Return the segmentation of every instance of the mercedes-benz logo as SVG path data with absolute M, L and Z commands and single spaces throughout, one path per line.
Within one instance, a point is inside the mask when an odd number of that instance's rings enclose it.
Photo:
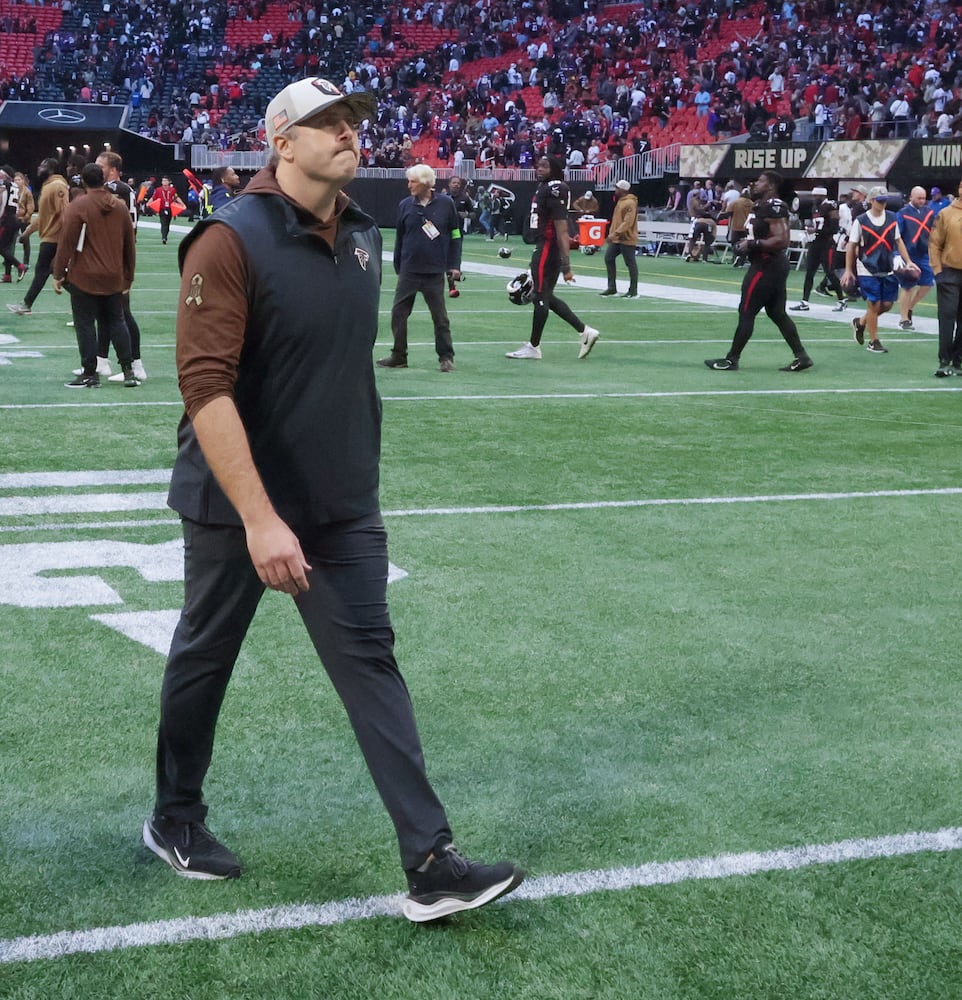
M 82 112 L 64 108 L 43 108 L 38 113 L 38 117 L 49 123 L 60 124 L 64 125 L 69 124 L 78 124 L 86 120 L 86 116 Z

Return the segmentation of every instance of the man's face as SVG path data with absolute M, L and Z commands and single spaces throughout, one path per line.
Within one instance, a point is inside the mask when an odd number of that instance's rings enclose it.
M 551 175 L 551 164 L 547 158 L 541 158 L 536 165 L 536 175 L 539 181 L 545 181 L 549 179 Z
M 240 186 L 240 179 L 233 167 L 229 167 L 226 171 L 223 177 L 223 182 L 225 186 L 233 190 Z
M 115 169 L 110 167 L 107 162 L 103 157 L 98 157 L 95 161 L 101 168 L 105 181 L 113 180 L 112 174 L 115 172 Z
M 775 193 L 769 177 L 765 174 L 761 174 L 755 181 L 752 186 L 752 195 L 757 200 L 766 199 L 772 197 Z
M 916 187 L 912 189 L 910 196 L 910 204 L 917 209 L 921 209 L 927 201 L 925 188 Z
M 427 198 L 431 190 L 430 185 L 422 181 L 410 177 L 407 182 L 409 192 L 415 199 L 422 200 Z
M 313 182 L 345 185 L 355 177 L 360 158 L 355 121 L 349 110 L 342 105 L 335 105 L 311 119 L 301 123 L 282 137 L 288 143 L 293 156 L 293 166 L 303 174 L 305 178 Z

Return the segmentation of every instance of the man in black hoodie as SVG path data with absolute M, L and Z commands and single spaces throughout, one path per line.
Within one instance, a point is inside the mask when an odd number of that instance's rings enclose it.
M 483 905 L 518 886 L 524 874 L 510 862 L 488 866 L 465 859 L 455 849 L 446 815 L 428 780 L 409 695 L 394 657 L 394 636 L 386 604 L 387 544 L 378 495 L 381 408 L 371 355 L 376 335 L 381 265 L 381 236 L 375 224 L 343 192 L 358 166 L 357 125 L 375 112 L 367 94 L 344 95 L 326 79 L 306 78 L 288 86 L 267 105 L 266 125 L 273 158 L 239 197 L 197 226 L 179 247 L 182 277 L 177 326 L 177 368 L 185 406 L 168 502 L 182 516 L 185 539 L 185 608 L 172 640 L 162 688 L 155 810 L 142 829 L 145 844 L 182 876 L 207 880 L 239 877 L 241 863 L 207 828 L 202 786 L 211 759 L 216 721 L 236 657 L 265 588 L 290 594 L 345 708 L 377 788 L 395 826 L 409 890 L 402 911 L 417 923 Z

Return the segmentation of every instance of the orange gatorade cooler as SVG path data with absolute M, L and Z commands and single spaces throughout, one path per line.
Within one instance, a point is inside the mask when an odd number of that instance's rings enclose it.
M 605 219 L 591 218 L 583 218 L 578 220 L 579 234 L 579 245 L 583 247 L 587 246 L 598 247 L 603 246 L 605 242 L 609 221 Z

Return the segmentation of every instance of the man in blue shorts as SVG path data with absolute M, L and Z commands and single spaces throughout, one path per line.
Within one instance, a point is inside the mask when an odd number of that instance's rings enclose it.
M 929 240 L 936 214 L 934 208 L 927 203 L 925 187 L 917 186 L 911 189 L 908 203 L 897 214 L 899 230 L 909 252 L 910 260 L 917 265 L 920 271 L 919 277 L 913 278 L 905 273 L 899 273 L 898 278 L 902 290 L 899 297 L 900 317 L 899 327 L 903 330 L 913 330 L 913 311 L 931 290 L 934 285 L 934 277 L 929 260 Z
M 843 288 L 854 289 L 856 284 L 867 301 L 867 309 L 864 316 L 852 318 L 855 342 L 864 345 L 866 330 L 869 336 L 868 350 L 875 354 L 888 353 L 878 337 L 878 321 L 880 316 L 890 310 L 898 296 L 899 285 L 895 275 L 896 268 L 918 278 L 921 272 L 917 265 L 911 262 L 907 248 L 899 231 L 896 214 L 886 209 L 888 191 L 883 184 L 872 188 L 869 193 L 869 210 L 853 222 L 846 251 L 846 265 L 842 280 Z

